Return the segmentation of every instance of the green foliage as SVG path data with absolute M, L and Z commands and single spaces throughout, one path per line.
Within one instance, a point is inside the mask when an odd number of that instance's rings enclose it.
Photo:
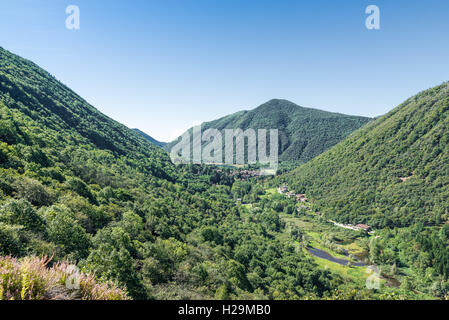
M 69 189 L 75 192 L 81 196 L 86 198 L 87 199 L 93 204 L 97 204 L 97 202 L 94 196 L 87 185 L 81 179 L 75 178 L 70 178 L 66 183 L 68 189 Z
M 8 257 L 0 257 L 0 296 L 0 300 L 38 300 L 42 299 L 49 300 L 67 299 L 96 300 L 122 300 L 129 299 L 126 293 L 111 282 L 98 283 L 93 276 L 82 273 L 76 275 L 79 286 L 79 290 L 71 290 L 65 286 L 67 279 L 74 275 L 72 266 L 66 262 L 54 264 L 51 268 L 46 267 L 50 261 L 45 258 L 30 257 L 19 260 Z
M 0 255 L 9 255 L 20 256 L 23 252 L 23 247 L 22 240 L 20 236 L 23 226 L 18 226 L 10 225 L 0 222 Z
M 352 134 L 348 138 L 326 152 L 282 178 L 295 190 L 307 193 L 308 197 L 314 199 L 314 204 L 330 218 L 348 223 L 367 223 L 378 228 L 398 226 L 403 227 L 420 221 L 428 225 L 447 221 L 449 206 L 446 200 L 449 196 L 449 114 L 449 87 L 446 83 L 414 96 L 387 114 L 375 120 Z
M 241 111 L 210 122 L 202 123 L 202 131 L 212 128 L 217 129 L 221 131 L 225 129 L 235 129 L 239 128 L 245 130 L 249 128 L 256 130 L 257 135 L 257 129 L 279 129 L 279 160 L 288 162 L 303 163 L 313 158 L 339 142 L 353 131 L 359 128 L 370 120 L 369 118 L 332 113 L 314 109 L 301 107 L 289 101 L 280 99 L 273 99 L 250 111 Z M 165 150 L 169 150 L 180 140 L 179 139 L 164 146 Z M 269 140 L 267 140 L 267 145 L 268 151 L 270 145 Z
M 22 225 L 27 230 L 37 232 L 43 232 L 45 229 L 45 223 L 44 219 L 40 216 L 28 201 L 24 199 L 17 200 L 11 199 L 5 204 L 0 208 L 0 221 L 14 225 Z
M 165 146 L 166 143 L 158 141 L 153 138 L 147 134 L 138 129 L 132 129 L 135 131 L 139 134 L 143 136 L 145 139 L 154 144 L 157 146 L 161 147 Z
M 71 215 L 67 209 L 63 207 L 52 207 L 46 214 L 48 221 L 48 234 L 49 240 L 56 244 L 61 246 L 64 253 L 68 254 L 73 253 L 75 259 L 86 257 L 88 253 L 88 249 L 90 244 L 90 240 L 86 232 Z
M 201 232 L 201 235 L 204 241 L 207 241 L 212 242 L 218 245 L 222 244 L 223 242 L 223 238 L 218 228 L 210 226 L 206 227 L 204 227 Z
M 16 198 L 22 198 L 28 200 L 32 204 L 36 206 L 47 206 L 51 204 L 51 196 L 45 187 L 38 181 L 24 177 L 24 178 L 15 181 L 13 187 L 16 191 Z
M 130 211 L 128 211 L 123 214 L 123 217 L 119 224 L 123 229 L 131 238 L 132 239 L 137 239 L 140 234 L 144 231 L 144 226 L 143 219 L 138 215 Z
M 111 279 L 127 287 L 131 295 L 135 298 L 142 299 L 147 297 L 137 273 L 134 267 L 134 263 L 132 255 L 133 247 L 130 237 L 122 228 L 114 227 L 116 228 L 106 228 L 99 231 L 93 240 L 93 247 L 87 260 L 87 267 L 94 270 L 107 279 Z
M 263 204 L 250 213 L 246 208 L 236 203 L 235 199 L 242 196 L 244 201 L 257 201 L 264 188 L 251 182 L 237 182 L 228 170 L 196 165 L 175 167 L 166 152 L 150 143 L 142 136 L 102 114 L 52 76 L 34 64 L 0 48 L 0 224 L 0 253 L 18 256 L 53 255 L 57 261 L 72 261 L 91 274 L 82 287 L 83 298 L 126 298 L 119 293 L 102 294 L 107 288 L 95 284 L 112 281 L 125 288 L 132 298 L 181 299 L 241 298 L 252 299 L 292 299 L 328 296 L 338 282 L 329 272 L 322 270 L 302 252 L 277 239 L 276 234 L 285 227 L 278 213 Z M 32 276 L 24 280 L 18 276 L 18 290 L 13 291 L 14 298 L 41 298 L 48 290 L 47 285 L 57 287 L 54 281 L 44 282 L 45 289 L 30 293 Z M 367 119 L 360 119 L 340 132 L 344 136 Z M 288 201 L 280 201 L 282 210 L 290 210 Z M 300 155 L 305 159 L 313 154 L 311 150 Z M 294 106 L 300 114 L 310 112 Z M 0 267 L 0 275 L 9 274 Z M 276 123 L 266 123 L 271 129 Z M 292 136 L 296 129 L 291 127 Z

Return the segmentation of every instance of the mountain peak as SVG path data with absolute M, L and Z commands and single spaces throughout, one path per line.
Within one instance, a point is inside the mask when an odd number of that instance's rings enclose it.
M 201 124 L 205 130 L 211 128 L 220 130 L 227 129 L 278 129 L 279 135 L 279 159 L 282 161 L 297 161 L 304 162 L 309 160 L 321 153 L 338 142 L 370 120 L 369 118 L 354 116 L 342 115 L 315 109 L 301 107 L 290 101 L 283 99 L 272 99 L 252 110 L 238 112 L 212 121 Z M 165 148 L 167 150 L 176 143 L 177 140 L 168 144 Z
M 276 98 L 272 98 L 274 99 L 271 99 L 264 104 L 278 104 L 283 103 L 294 104 L 294 103 L 288 100 L 284 99 Z
M 284 99 L 283 99 L 276 98 L 272 99 L 259 106 L 260 107 L 268 106 L 271 107 L 284 107 L 288 106 L 301 107 L 296 104 L 288 100 Z

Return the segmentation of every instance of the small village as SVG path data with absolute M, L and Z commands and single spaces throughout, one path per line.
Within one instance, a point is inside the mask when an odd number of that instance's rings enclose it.
M 305 194 L 300 194 L 302 193 L 297 194 L 289 190 L 287 186 L 283 185 L 278 187 L 277 190 L 279 194 L 283 194 L 289 198 L 294 197 L 296 197 L 296 200 L 302 203 L 307 203 L 308 199 Z M 369 233 L 370 234 L 374 233 L 374 232 L 370 226 L 366 224 L 357 224 L 355 225 L 338 223 L 334 221 L 330 220 L 328 221 L 332 223 L 336 226 L 356 231 L 358 231 L 362 230 Z M 310 207 L 306 205 L 302 205 L 297 209 L 303 209 L 310 210 Z M 318 212 L 315 212 L 316 215 L 321 216 L 321 212 L 316 211 Z
M 256 177 L 263 176 L 263 174 L 261 170 L 243 170 L 237 171 L 239 170 L 235 170 L 231 172 L 231 176 L 238 176 L 243 180 L 245 180 L 251 177 Z

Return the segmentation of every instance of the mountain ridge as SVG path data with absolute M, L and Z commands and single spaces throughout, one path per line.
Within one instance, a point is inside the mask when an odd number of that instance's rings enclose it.
M 334 145 L 353 131 L 372 120 L 367 117 L 345 115 L 345 114 L 329 112 L 312 108 L 303 107 L 284 99 L 271 99 L 265 103 L 251 110 L 245 110 L 239 111 L 212 121 L 204 122 L 201 124 L 203 130 L 214 128 L 219 130 L 240 128 L 244 130 L 249 128 L 256 129 L 279 129 L 279 157 L 280 161 L 293 161 L 306 162 L 330 147 Z M 164 148 L 169 151 L 180 139 L 180 138 L 167 144 Z
M 133 130 L 155 145 L 162 148 L 167 144 L 166 142 L 162 142 L 155 139 L 149 135 L 139 129 L 135 128 L 131 129 Z
M 104 115 L 37 65 L 0 48 L 0 265 L 11 256 L 20 260 L 10 275 L 15 278 L 11 289 L 7 283 L 0 291 L 0 299 L 17 297 L 38 299 L 42 285 L 31 286 L 18 267 L 23 260 L 28 269 L 31 256 L 53 257 L 53 262 L 72 261 L 84 272 L 101 281 L 102 289 L 109 279 L 133 299 L 228 299 L 309 298 L 327 296 L 333 292 L 335 281 L 328 271 L 317 269 L 317 265 L 302 252 L 294 252 L 289 244 L 272 236 L 273 232 L 281 232 L 282 222 L 275 214 L 267 210 L 250 218 L 245 208 L 236 205 L 232 186 L 234 181 L 227 169 L 219 170 L 206 166 L 175 166 L 165 151 L 151 143 L 138 133 Z
M 449 119 L 449 83 L 445 83 L 421 92 L 405 101 L 394 109 L 351 134 L 344 140 L 308 163 L 304 164 L 281 178 L 289 182 L 296 190 L 308 193 L 320 210 L 327 212 L 329 217 L 345 222 L 358 223 L 365 222 L 379 227 L 406 226 L 418 221 L 428 224 L 434 224 L 447 214 L 449 208 L 443 199 L 449 195 Z

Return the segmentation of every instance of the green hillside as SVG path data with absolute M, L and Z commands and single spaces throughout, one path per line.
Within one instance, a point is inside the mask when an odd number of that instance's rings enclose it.
M 360 223 L 367 223 L 379 228 L 383 227 L 406 226 L 418 222 L 430 225 L 442 223 L 448 219 L 449 201 L 449 84 L 445 83 L 410 98 L 387 114 L 368 124 L 328 151 L 283 177 L 297 191 L 305 192 L 318 208 L 325 212 L 326 216 L 343 222 Z
M 319 298 L 330 295 L 343 280 L 318 266 L 304 253 L 295 251 L 295 247 L 287 241 L 280 241 L 276 235 L 282 232 L 284 225 L 278 215 L 268 207 L 250 213 L 246 207 L 235 203 L 234 198 L 240 186 L 233 187 L 234 179 L 225 171 L 207 167 L 186 166 L 176 167 L 170 162 L 168 154 L 133 131 L 102 114 L 48 73 L 32 63 L 0 48 L 0 256 L 12 256 L 21 260 L 1 259 L 0 300 L 16 297 L 20 289 L 7 287 L 12 283 L 27 284 L 28 278 L 20 270 L 27 267 L 30 256 L 48 256 L 57 262 L 72 261 L 83 271 L 100 279 L 113 281 L 133 299 L 237 299 L 280 299 Z M 9 276 L 11 281 L 2 281 Z
M 256 129 L 279 129 L 279 161 L 296 161 L 300 163 L 306 162 L 336 144 L 352 132 L 368 122 L 369 118 L 339 114 L 308 108 L 301 107 L 287 100 L 273 99 L 250 111 L 241 111 L 201 125 L 203 130 L 214 128 L 219 130 L 240 128 L 244 130 L 249 128 Z M 170 150 L 180 139 L 166 145 L 166 149 Z
M 167 144 L 165 142 L 161 142 L 157 140 L 140 130 L 135 128 L 134 131 L 138 133 L 142 136 L 147 140 L 154 144 L 155 145 L 159 147 L 163 147 Z

